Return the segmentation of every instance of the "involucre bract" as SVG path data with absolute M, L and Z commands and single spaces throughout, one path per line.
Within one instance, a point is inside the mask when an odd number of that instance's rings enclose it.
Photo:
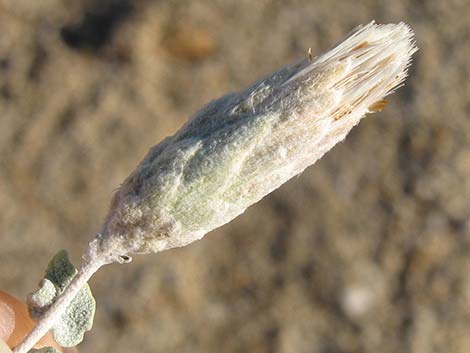
M 366 113 L 381 110 L 385 104 L 384 98 L 405 80 L 412 55 L 416 50 L 411 29 L 405 24 L 378 25 L 372 22 L 355 30 L 342 42 L 329 51 L 315 59 L 308 58 L 284 68 L 257 82 L 241 92 L 229 94 L 213 101 L 203 108 L 176 133 L 151 149 L 145 158 L 124 182 L 116 193 L 101 233 L 92 245 L 93 252 L 106 254 L 108 262 L 116 261 L 125 262 L 130 254 L 155 252 L 186 245 L 201 238 L 208 232 L 230 221 L 242 213 L 249 207 L 315 162 L 326 152 L 345 137 Z

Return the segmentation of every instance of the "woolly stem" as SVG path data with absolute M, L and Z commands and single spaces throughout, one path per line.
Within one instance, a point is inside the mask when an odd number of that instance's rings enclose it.
M 34 346 L 51 328 L 79 291 L 88 281 L 91 277 L 99 268 L 106 263 L 94 259 L 88 259 L 81 267 L 70 283 L 37 323 L 33 330 L 26 336 L 22 343 L 15 347 L 12 353 L 28 353 Z

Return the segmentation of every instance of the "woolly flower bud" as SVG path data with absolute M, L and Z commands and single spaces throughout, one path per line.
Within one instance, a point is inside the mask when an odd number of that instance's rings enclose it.
M 208 104 L 174 135 L 152 148 L 137 168 L 124 182 L 115 195 L 107 218 L 101 233 L 94 242 L 95 251 L 108 254 L 108 261 L 127 261 L 130 254 L 155 252 L 186 245 L 201 238 L 208 232 L 232 220 L 252 205 L 315 162 L 326 152 L 343 139 L 366 113 L 381 110 L 386 102 L 383 98 L 394 91 L 405 79 L 412 55 L 416 50 L 411 29 L 405 24 L 378 25 L 373 22 L 355 29 L 343 42 L 314 60 L 308 58 L 278 71 L 241 92 L 226 95 Z

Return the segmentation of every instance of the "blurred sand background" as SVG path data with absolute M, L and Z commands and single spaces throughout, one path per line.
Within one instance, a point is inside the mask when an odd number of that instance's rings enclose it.
M 81 346 L 81 352 L 282 353 L 397 353 L 470 353 L 470 204 L 469 1 L 331 1 L 323 0 L 273 1 L 257 0 L 220 1 L 0 0 L 0 288 L 22 298 L 36 286 L 49 259 L 61 248 L 69 249 L 75 264 L 105 215 L 112 192 L 142 158 L 150 146 L 176 131 L 201 105 L 229 91 L 238 90 L 275 69 L 303 57 L 310 46 L 315 56 L 330 47 L 357 25 L 374 19 L 381 23 L 405 21 L 415 30 L 419 52 L 415 55 L 409 78 L 382 113 L 369 116 L 339 145 L 314 166 L 246 212 L 242 217 L 193 245 L 152 256 L 136 257 L 132 265 L 106 267 L 90 281 L 98 303 L 95 325 Z

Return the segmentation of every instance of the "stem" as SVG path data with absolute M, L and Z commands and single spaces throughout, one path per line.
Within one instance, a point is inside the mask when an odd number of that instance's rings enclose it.
M 95 259 L 90 259 L 84 263 L 71 282 L 65 289 L 64 291 L 51 306 L 48 310 L 37 323 L 33 330 L 26 336 L 22 343 L 15 347 L 12 353 L 28 353 L 34 346 L 50 329 L 54 324 L 59 316 L 64 312 L 70 302 L 71 302 L 78 292 L 91 277 L 104 263 L 100 262 Z

